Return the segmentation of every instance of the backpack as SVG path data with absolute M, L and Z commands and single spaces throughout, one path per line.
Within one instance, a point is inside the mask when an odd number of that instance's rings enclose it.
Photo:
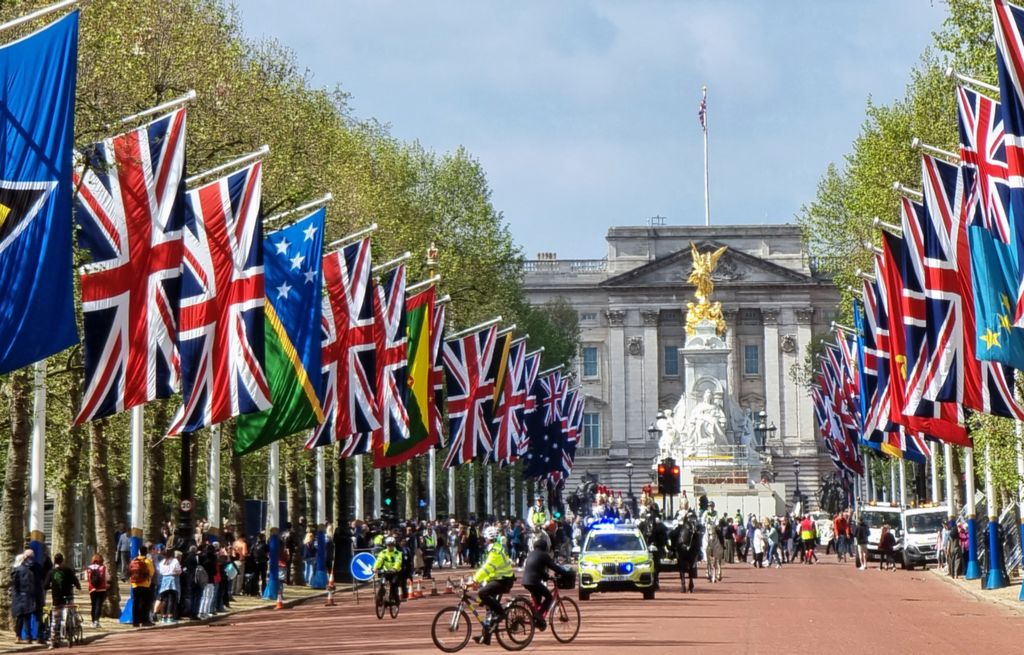
M 205 587 L 209 582 L 209 577 L 205 568 L 201 565 L 197 565 L 194 574 L 194 581 L 197 587 Z
M 89 580 L 91 586 L 95 591 L 103 587 L 105 583 L 105 578 L 99 566 L 93 566 L 95 567 L 90 567 Z
M 149 582 L 150 577 L 148 568 L 144 559 L 136 558 L 131 561 L 128 569 L 129 579 L 132 585 L 143 585 Z
M 62 593 L 65 591 L 67 582 L 66 578 L 66 574 L 63 569 L 58 567 L 53 570 L 51 581 L 51 585 L 53 589 Z

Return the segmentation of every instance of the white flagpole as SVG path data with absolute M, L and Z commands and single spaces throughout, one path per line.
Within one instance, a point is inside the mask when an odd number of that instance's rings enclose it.
M 360 521 L 365 520 L 363 489 L 363 459 L 361 455 L 354 458 L 353 488 L 354 518 Z
M 323 448 L 316 448 L 316 518 L 317 524 L 321 526 L 325 525 L 327 521 L 326 502 L 326 464 Z
M 448 510 L 449 518 L 454 518 L 456 513 L 455 502 L 455 475 L 454 468 L 448 468 Z
M 949 519 L 953 519 L 957 513 L 955 505 L 955 500 L 953 496 L 953 485 L 952 464 L 953 452 L 952 445 L 947 442 L 943 442 L 943 448 L 945 479 L 945 501 L 947 505 L 947 515 Z
M 373 518 L 379 520 L 382 516 L 382 482 L 381 469 L 375 468 L 373 472 Z
M 937 453 L 937 445 L 933 443 L 929 443 L 930 451 L 929 457 L 930 461 L 931 491 L 931 502 L 937 504 L 941 501 L 938 470 Z
M 30 540 L 41 544 L 45 543 L 44 526 L 45 502 L 45 464 L 46 448 L 45 439 L 46 417 L 46 386 L 45 382 L 46 366 L 45 360 L 34 363 L 34 383 L 33 424 L 31 440 L 30 470 L 31 474 L 30 485 L 29 524 Z
M 436 472 L 436 448 L 431 448 L 428 452 L 428 516 L 431 521 L 437 521 Z
M 704 159 L 704 185 L 705 207 L 705 226 L 710 226 L 709 184 L 709 173 L 708 132 L 707 91 L 706 84 L 702 89 L 703 96 L 702 100 L 703 112 L 703 137 Z
M 485 502 L 486 500 L 485 514 L 488 518 L 493 515 L 493 467 L 488 464 L 484 464 L 485 470 Z
M 468 513 L 471 517 L 476 514 L 476 493 L 477 489 L 476 484 L 476 475 L 475 466 L 472 462 L 468 464 L 469 470 L 468 500 L 467 507 Z
M 12 20 L 6 23 L 0 24 L 0 31 L 6 30 L 55 12 L 78 3 L 78 0 L 62 0 L 62 1 L 50 6 L 42 8 L 36 11 Z

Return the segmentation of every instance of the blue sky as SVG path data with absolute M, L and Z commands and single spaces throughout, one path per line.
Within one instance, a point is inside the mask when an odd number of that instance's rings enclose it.
M 485 166 L 495 202 L 528 257 L 541 250 L 556 251 L 560 258 L 605 256 L 604 236 L 609 226 L 645 224 L 652 215 L 665 216 L 669 225 L 703 223 L 703 172 L 701 132 L 696 117 L 702 83 L 708 85 L 712 223 L 777 223 L 791 221 L 801 205 L 811 200 L 827 163 L 841 160 L 862 125 L 867 97 L 886 103 L 902 95 L 911 69 L 945 16 L 945 4 L 932 0 L 654 1 L 498 0 L 302 0 L 236 0 L 248 37 L 272 37 L 294 50 L 316 85 L 347 89 L 356 114 L 391 124 L 392 134 L 444 152 L 463 144 Z

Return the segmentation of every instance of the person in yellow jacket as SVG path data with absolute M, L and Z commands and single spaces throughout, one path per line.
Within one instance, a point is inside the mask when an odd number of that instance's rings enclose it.
M 511 592 L 515 579 L 513 564 L 504 546 L 500 541 L 497 527 L 489 526 L 484 530 L 483 534 L 487 547 L 486 557 L 483 564 L 474 575 L 474 583 L 481 585 L 478 592 L 480 602 L 490 610 L 484 625 L 484 633 L 474 638 L 478 643 L 489 644 L 491 632 L 502 614 L 500 599 L 503 594 Z
M 386 581 L 387 581 L 389 590 L 389 599 L 392 604 L 397 604 L 399 601 L 396 582 L 402 568 L 403 562 L 402 552 L 396 548 L 396 539 L 392 536 L 388 536 L 384 541 L 385 547 L 377 556 L 374 566 L 374 571 L 380 571 Z

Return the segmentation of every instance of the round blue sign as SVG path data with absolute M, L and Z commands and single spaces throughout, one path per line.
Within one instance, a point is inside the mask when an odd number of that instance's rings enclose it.
M 368 552 L 362 552 L 355 555 L 352 560 L 350 565 L 350 569 L 353 579 L 362 582 L 372 579 L 374 575 L 374 566 L 376 561 L 375 556 Z

